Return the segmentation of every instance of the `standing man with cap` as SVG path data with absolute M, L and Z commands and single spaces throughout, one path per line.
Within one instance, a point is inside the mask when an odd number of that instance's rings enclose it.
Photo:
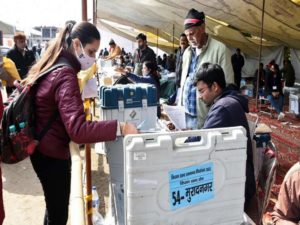
M 147 42 L 147 37 L 145 34 L 141 33 L 137 35 L 136 40 L 138 47 L 135 51 L 134 54 L 134 74 L 141 75 L 142 75 L 142 71 L 143 63 L 147 61 L 149 61 L 157 65 L 156 58 L 156 56 L 154 52 L 151 48 L 148 47 Z
M 186 123 L 188 129 L 197 129 L 203 127 L 206 116 L 208 112 L 208 108 L 205 103 L 197 97 L 197 91 L 193 84 L 195 75 L 198 70 L 203 63 L 207 62 L 220 65 L 224 71 L 226 76 L 225 78 L 227 84 L 235 82 L 234 81 L 233 71 L 231 63 L 231 51 L 222 43 L 210 37 L 205 31 L 205 16 L 203 12 L 200 12 L 192 8 L 188 13 L 184 22 L 185 33 L 191 46 L 186 49 L 183 56 L 181 84 L 182 90 L 179 97 L 179 104 L 184 106 L 186 114 Z

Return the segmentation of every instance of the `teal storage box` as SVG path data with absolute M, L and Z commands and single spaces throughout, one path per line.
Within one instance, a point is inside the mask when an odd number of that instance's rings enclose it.
M 143 130 L 155 129 L 156 125 L 157 117 L 157 108 L 158 104 L 156 87 L 154 85 L 146 84 L 129 84 L 125 85 L 105 86 L 100 88 L 100 98 L 101 118 L 104 120 L 117 120 L 120 122 L 129 122 L 135 124 L 136 126 L 143 125 L 141 128 Z

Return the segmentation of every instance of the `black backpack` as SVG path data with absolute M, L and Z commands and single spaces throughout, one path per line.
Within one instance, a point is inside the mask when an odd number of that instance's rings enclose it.
M 54 70 L 60 67 L 67 66 L 71 67 L 66 60 L 62 58 L 50 68 L 46 71 L 40 74 L 34 83 L 35 84 L 25 85 L 17 84 L 16 89 L 4 104 L 4 111 L 1 126 L 1 158 L 2 162 L 10 164 L 20 162 L 32 154 L 36 148 L 39 142 L 44 136 L 50 128 L 52 123 L 59 115 L 58 111 L 53 115 L 49 119 L 46 125 L 39 134 L 36 134 L 34 129 L 35 123 L 35 109 L 34 105 L 35 95 L 34 87 L 40 79 Z

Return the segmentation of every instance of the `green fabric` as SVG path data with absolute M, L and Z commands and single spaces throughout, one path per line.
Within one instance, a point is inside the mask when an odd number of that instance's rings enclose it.
M 168 99 L 171 95 L 175 93 L 176 89 L 175 82 L 175 80 L 160 80 L 160 85 L 161 89 L 160 98 Z

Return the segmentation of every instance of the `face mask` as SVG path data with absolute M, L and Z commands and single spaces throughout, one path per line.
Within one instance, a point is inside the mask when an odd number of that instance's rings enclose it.
M 144 48 L 144 45 L 139 45 L 138 47 L 140 50 Z
M 83 70 L 87 70 L 88 69 L 95 63 L 96 59 L 93 57 L 91 57 L 85 53 L 83 47 L 81 43 L 80 42 L 81 48 L 82 53 L 78 55 L 76 51 L 75 52 L 77 58 L 81 65 L 81 69 Z

